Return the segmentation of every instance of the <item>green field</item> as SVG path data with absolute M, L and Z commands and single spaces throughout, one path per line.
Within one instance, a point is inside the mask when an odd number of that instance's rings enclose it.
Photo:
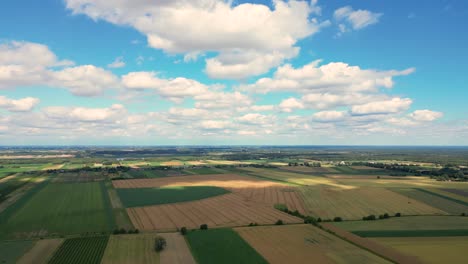
M 454 216 L 412 216 L 410 217 L 394 217 L 387 219 L 371 221 L 348 221 L 335 223 L 333 224 L 360 236 L 367 237 L 415 237 L 458 236 L 468 236 L 468 217 Z
M 4 263 L 7 264 L 12 263 L 16 263 L 18 259 L 30 249 L 33 245 L 33 241 L 18 241 L 0 242 L 0 263 Z
M 332 168 L 338 172 L 336 174 L 358 175 L 387 175 L 393 172 L 382 169 L 357 169 L 347 166 L 336 166 Z
M 70 183 L 64 184 L 50 183 L 28 196 L 25 200 L 17 202 L 12 209 L 1 215 L 0 220 L 2 224 L 0 227 L 0 235 L 4 237 L 11 237 L 15 238 L 24 237 L 33 237 L 57 234 L 73 234 L 89 232 L 110 232 L 114 227 L 114 220 L 111 209 L 105 189 L 104 182 L 93 182 L 91 183 Z
M 465 205 L 453 200 L 453 199 L 421 189 L 417 188 L 413 188 L 411 189 L 393 189 L 391 190 L 397 192 L 406 196 L 422 202 L 446 212 L 452 214 L 459 215 L 462 213 L 468 213 L 468 206 Z
M 209 230 L 200 230 L 189 232 L 187 235 L 187 239 L 193 255 L 199 264 L 215 264 L 222 263 L 226 264 L 251 263 L 267 263 L 265 259 L 258 253 L 237 233 L 231 229 L 213 229 Z
M 152 188 L 127 188 L 117 189 L 117 192 L 120 199 L 125 207 L 134 207 L 181 202 L 198 200 L 228 193 L 228 191 L 222 188 L 210 186 L 178 186 L 176 187 Z
M 184 171 L 188 173 L 189 174 L 203 174 L 201 175 L 210 174 L 220 174 L 220 171 L 217 170 L 213 168 L 195 168 L 191 169 L 185 169 Z
M 103 236 L 101 237 L 94 237 L 72 238 L 66 240 L 58 249 L 53 256 L 49 263 L 52 264 L 66 263 L 69 264 L 98 264 L 100 263 L 107 245 L 109 238 L 108 236 Z
M 155 235 L 150 235 L 141 234 L 137 235 L 125 235 L 111 236 L 102 259 L 102 264 L 133 263 L 159 263 L 159 253 L 154 250 L 154 243 Z

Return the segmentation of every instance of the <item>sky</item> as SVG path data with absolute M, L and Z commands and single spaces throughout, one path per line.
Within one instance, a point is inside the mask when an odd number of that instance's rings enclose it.
M 468 2 L 461 0 L 397 1 L 314 1 L 134 0 L 12 0 L 0 3 L 0 145 L 468 145 L 468 33 Z

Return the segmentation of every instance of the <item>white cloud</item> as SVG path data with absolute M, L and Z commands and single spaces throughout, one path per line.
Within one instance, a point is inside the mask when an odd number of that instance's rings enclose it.
M 289 98 L 282 101 L 279 106 L 282 111 L 287 112 L 291 112 L 296 109 L 303 109 L 304 107 L 303 103 L 298 100 L 295 98 Z
M 347 115 L 347 113 L 343 111 L 323 111 L 315 113 L 314 113 L 312 117 L 312 120 L 318 122 L 335 122 L 344 120 Z
M 319 14 L 320 8 L 313 2 L 291 0 L 287 1 L 274 0 L 272 10 L 267 5 L 247 3 L 233 6 L 232 1 L 212 0 L 137 1 L 123 0 L 111 2 L 106 0 L 66 0 L 67 7 L 75 14 L 84 14 L 95 20 L 104 20 L 118 25 L 131 26 L 147 36 L 148 43 L 151 47 L 164 50 L 169 53 L 183 53 L 216 52 L 220 55 L 207 60 L 207 73 L 214 78 L 231 78 L 236 79 L 263 73 L 272 67 L 279 65 L 282 60 L 289 58 L 297 52 L 294 46 L 298 40 L 308 37 L 319 31 L 321 27 L 329 24 L 328 22 L 320 23 L 315 19 L 310 19 L 311 14 Z M 248 53 L 249 61 L 243 59 L 244 53 Z
M 410 114 L 409 115 L 412 119 L 416 121 L 427 122 L 433 121 L 442 117 L 443 115 L 443 113 L 442 112 L 438 112 L 425 109 L 426 110 L 417 110 Z
M 119 56 L 121 57 L 118 57 L 111 63 L 106 66 L 109 68 L 120 68 L 125 67 L 126 63 L 124 62 L 123 57 Z
M 87 65 L 70 67 L 73 63 L 65 60 L 59 61 L 55 55 L 49 50 L 47 46 L 35 43 L 15 41 L 0 45 L 0 88 L 11 88 L 35 85 L 40 85 L 63 88 L 70 90 L 73 94 L 83 96 L 94 96 L 102 94 L 104 90 L 119 87 L 119 79 L 110 72 L 92 65 Z M 52 67 L 63 67 L 60 69 L 55 69 Z
M 12 112 L 28 112 L 32 110 L 40 101 L 38 98 L 28 97 L 20 99 L 14 100 L 16 99 L 11 99 L 4 96 L 0 96 L 0 107 Z
M 81 122 L 113 122 L 119 119 L 125 114 L 126 114 L 126 110 L 124 106 L 119 104 L 115 104 L 108 108 L 95 108 L 73 107 L 47 107 L 42 110 L 49 118 L 65 120 L 64 122 L 74 121 Z
M 366 10 L 355 10 L 350 6 L 346 6 L 335 10 L 334 15 L 335 20 L 341 22 L 345 22 L 351 26 L 353 30 L 359 30 L 364 28 L 370 25 L 378 23 L 380 18 L 384 14 L 380 13 L 374 13 L 370 11 Z M 339 27 L 341 33 L 348 31 L 347 27 L 343 24 L 340 24 Z
M 352 115 L 364 115 L 379 114 L 398 113 L 404 111 L 408 109 L 412 103 L 412 100 L 408 98 L 392 98 L 391 100 L 371 102 L 365 104 L 352 106 L 351 111 Z

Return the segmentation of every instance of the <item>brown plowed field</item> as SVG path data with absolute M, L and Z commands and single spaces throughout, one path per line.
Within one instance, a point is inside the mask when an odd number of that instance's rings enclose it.
M 353 243 L 369 250 L 379 255 L 391 260 L 396 263 L 402 263 L 400 264 L 409 263 L 416 264 L 422 262 L 417 257 L 404 254 L 390 247 L 384 245 L 372 240 L 366 238 L 360 237 L 336 226 L 330 223 L 323 223 L 322 225 L 324 228 L 333 232 L 338 236 L 343 238 Z
M 389 262 L 367 251 L 361 249 L 324 231 L 310 225 L 290 225 L 286 226 L 270 226 L 234 228 L 238 233 L 270 263 L 286 263 L 290 264 L 315 263 L 387 263 Z
M 302 219 L 284 213 L 273 208 L 269 205 L 250 201 L 236 194 L 227 194 L 216 197 L 190 202 L 177 203 L 153 206 L 131 208 L 127 209 L 128 214 L 135 227 L 141 230 L 174 230 L 185 226 L 190 229 L 197 228 L 202 224 L 208 224 L 209 227 L 223 227 L 247 225 L 251 223 L 266 224 L 273 224 L 280 219 L 286 223 L 303 223 Z

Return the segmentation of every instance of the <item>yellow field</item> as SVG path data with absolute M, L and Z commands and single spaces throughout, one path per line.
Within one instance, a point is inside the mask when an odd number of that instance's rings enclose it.
M 394 248 L 404 253 L 414 255 L 418 257 L 422 260 L 428 263 L 449 263 L 453 264 L 460 263 L 467 263 L 468 237 L 395 237 L 390 238 L 374 238 L 374 240 Z
M 163 233 L 159 234 L 166 239 L 167 245 L 165 249 L 160 253 L 160 264 L 194 264 L 196 263 L 184 238 L 181 234 L 177 233 Z
M 468 182 L 456 182 L 438 181 L 425 177 L 405 177 L 405 180 L 398 177 L 394 179 L 386 178 L 377 179 L 377 177 L 369 177 L 365 178 L 361 177 L 355 177 L 354 175 L 346 178 L 342 177 L 339 179 L 333 179 L 338 183 L 343 185 L 356 186 L 376 187 L 387 188 L 445 188 L 460 189 L 464 189 L 468 190 Z
M 445 212 L 420 202 L 388 190 L 381 188 L 366 188 L 364 187 L 345 190 L 318 186 L 319 187 L 300 187 L 306 209 L 309 214 L 324 219 L 332 219 L 335 217 L 341 217 L 346 220 L 360 219 L 363 217 L 371 214 L 378 215 L 386 213 L 392 215 L 398 212 L 407 215 L 446 214 Z
M 322 230 L 311 225 L 300 225 L 278 226 L 245 227 L 234 229 L 255 249 L 270 263 L 287 263 L 291 264 L 298 263 L 380 263 L 388 263 L 387 261 L 367 251 L 361 249 Z
M 108 243 L 101 263 L 105 264 L 108 263 L 116 264 L 145 263 L 159 263 L 159 255 L 154 249 L 154 241 L 155 235 L 145 234 L 139 234 L 137 235 L 121 235 L 111 236 Z

